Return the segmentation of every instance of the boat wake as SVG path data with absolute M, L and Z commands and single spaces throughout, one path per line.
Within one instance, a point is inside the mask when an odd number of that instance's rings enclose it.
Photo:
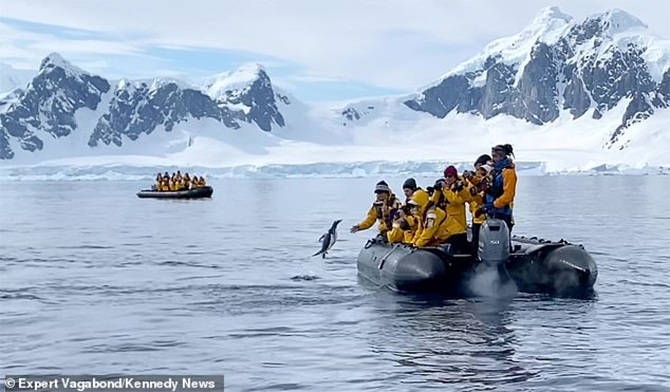
M 504 268 L 501 270 L 495 266 L 491 266 L 484 264 L 480 264 L 476 269 L 474 274 L 466 281 L 465 286 L 471 295 L 479 297 L 510 298 L 516 296 L 518 292 L 518 288 L 514 281 L 509 277 L 509 273 Z

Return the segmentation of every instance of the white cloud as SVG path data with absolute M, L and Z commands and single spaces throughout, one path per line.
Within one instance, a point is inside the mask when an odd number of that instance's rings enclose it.
M 293 63 L 306 70 L 304 77 L 342 79 L 399 89 L 413 90 L 437 78 L 459 63 L 478 52 L 489 40 L 517 33 L 545 6 L 558 5 L 563 11 L 581 19 L 590 14 L 617 7 L 632 13 L 648 24 L 651 30 L 664 37 L 670 37 L 670 2 L 613 0 L 575 0 L 553 1 L 546 0 L 478 1 L 397 0 L 383 1 L 299 0 L 207 1 L 199 0 L 179 1 L 145 0 L 140 2 L 127 0 L 103 1 L 63 0 L 57 2 L 46 0 L 3 0 L 3 17 L 113 34 L 118 39 L 114 42 L 90 41 L 87 45 L 76 46 L 76 42 L 47 35 L 48 39 L 25 48 L 13 43 L 25 33 L 13 29 L 0 44 L 0 55 L 17 59 L 34 56 L 43 49 L 60 47 L 66 57 L 68 50 L 83 56 L 90 49 L 91 57 L 96 53 L 135 54 L 151 46 L 176 49 L 197 47 L 240 50 Z
M 24 68 L 37 69 L 41 60 L 48 54 L 52 52 L 58 52 L 70 60 L 77 61 L 79 66 L 83 66 L 81 62 L 93 63 L 100 62 L 99 55 L 127 55 L 139 57 L 148 57 L 144 52 L 148 44 L 138 41 L 134 41 L 91 39 L 73 39 L 50 33 L 39 33 L 22 30 L 4 23 L 0 22 L 0 34 L 3 38 L 0 42 L 0 58 L 13 64 L 24 64 Z
M 340 82 L 346 82 L 346 80 L 339 78 L 332 77 L 328 76 L 318 75 L 308 73 L 306 74 L 299 74 L 290 76 L 285 79 L 289 81 L 300 82 L 306 82 L 310 83 L 317 82 L 333 82 L 331 83 Z

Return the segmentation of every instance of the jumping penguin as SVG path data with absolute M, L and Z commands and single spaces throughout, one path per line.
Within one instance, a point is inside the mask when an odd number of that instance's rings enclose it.
M 339 219 L 340 220 L 335 220 L 330 228 L 326 233 L 321 236 L 319 240 L 322 244 L 320 251 L 319 251 L 312 255 L 312 257 L 316 256 L 320 254 L 322 255 L 322 259 L 326 257 L 328 250 L 330 250 L 337 240 L 337 231 L 336 233 L 337 225 L 343 220 Z

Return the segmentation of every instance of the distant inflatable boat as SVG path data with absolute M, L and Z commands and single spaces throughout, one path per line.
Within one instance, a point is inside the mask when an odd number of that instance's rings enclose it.
M 596 263 L 581 245 L 576 245 L 563 241 L 555 242 L 534 238 L 528 238 L 513 236 L 511 240 L 512 253 L 509 248 L 510 244 L 509 235 L 503 222 L 487 221 L 488 227 L 480 231 L 479 259 L 468 253 L 454 253 L 448 244 L 430 248 L 416 248 L 400 244 L 390 244 L 379 238 L 370 239 L 359 253 L 357 260 L 357 268 L 360 275 L 375 284 L 399 292 L 439 292 L 457 295 L 477 295 L 471 284 L 478 275 L 488 268 L 495 270 L 503 280 L 512 278 L 519 291 L 534 293 L 567 294 L 582 294 L 592 290 L 598 275 Z M 490 230 L 487 236 L 486 230 Z
M 149 198 L 172 199 L 188 199 L 209 198 L 213 193 L 213 188 L 210 186 L 205 186 L 203 187 L 199 187 L 186 190 L 176 191 L 166 191 L 146 190 L 142 190 L 137 193 L 138 198 Z

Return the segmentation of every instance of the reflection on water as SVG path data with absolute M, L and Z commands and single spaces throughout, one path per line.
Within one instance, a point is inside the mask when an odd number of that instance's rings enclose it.
M 370 341 L 371 350 L 403 367 L 402 371 L 406 376 L 405 382 L 421 384 L 427 382 L 438 390 L 441 384 L 450 384 L 452 389 L 460 385 L 471 391 L 480 387 L 525 381 L 537 374 L 527 370 L 515 358 L 515 347 L 518 343 L 515 333 L 509 326 L 515 322 L 510 300 L 481 299 L 473 300 L 448 300 L 433 296 L 403 296 L 387 293 L 378 293 L 375 303 L 375 328 L 366 335 Z

